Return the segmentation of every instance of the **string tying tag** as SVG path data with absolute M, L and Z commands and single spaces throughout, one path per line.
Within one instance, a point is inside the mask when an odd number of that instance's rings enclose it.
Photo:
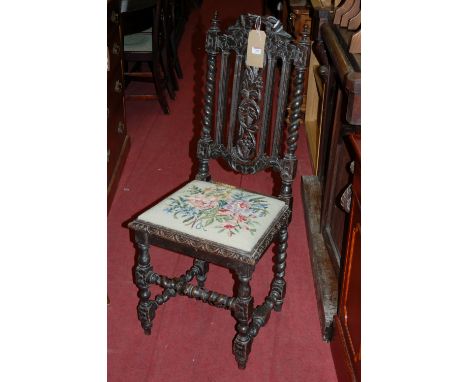
M 261 17 L 259 16 L 257 16 L 255 23 L 255 29 L 258 31 L 260 31 L 261 25 Z

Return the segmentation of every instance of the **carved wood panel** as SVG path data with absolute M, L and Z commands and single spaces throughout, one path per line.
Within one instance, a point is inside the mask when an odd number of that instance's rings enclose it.
M 357 224 L 353 226 L 350 238 L 349 265 L 346 270 L 345 290 L 343 292 L 343 302 L 340 315 L 344 320 L 343 325 L 349 348 L 352 354 L 352 358 L 354 362 L 360 361 L 360 338 L 361 330 L 360 325 L 361 321 L 360 306 L 361 308 L 360 299 L 361 292 L 360 279 L 360 270 L 361 264 L 360 257 L 361 235 L 361 227 L 359 222 L 355 222 Z
M 352 187 L 352 197 L 350 217 L 343 266 L 338 312 L 334 319 L 334 335 L 332 343 L 332 351 L 338 376 L 343 380 L 360 380 L 361 368 L 361 250 L 361 210 L 360 203 L 361 193 L 360 178 L 361 174 L 360 161 L 360 147 L 356 151 L 356 137 L 350 141 L 356 157 Z
M 208 158 L 223 158 L 233 170 L 246 174 L 252 174 L 270 167 L 280 172 L 282 179 L 287 182 L 293 181 L 296 165 L 295 151 L 300 114 L 297 108 L 301 105 L 304 88 L 304 72 L 307 66 L 310 48 L 307 29 L 303 34 L 301 41 L 296 44 L 291 43 L 292 37 L 284 31 L 280 22 L 272 16 L 260 17 L 253 15 L 241 15 L 233 26 L 229 27 L 222 34 L 216 16 L 212 21 L 212 25 L 208 33 L 205 46 L 208 54 L 208 66 L 205 97 L 205 109 L 203 121 L 203 133 L 198 145 L 198 157 L 201 163 L 197 179 L 205 179 L 209 178 Z M 256 68 L 245 65 L 245 59 L 248 35 L 260 19 L 260 24 L 266 35 L 265 46 L 265 63 L 263 68 Z M 293 67 L 296 71 L 287 144 L 289 153 L 287 158 L 281 156 L 281 138 L 283 134 L 289 81 Z M 276 70 L 281 71 L 279 85 L 274 79 Z M 219 80 L 217 88 L 215 86 L 216 72 L 219 64 Z M 272 134 L 271 148 L 266 144 Z M 276 108 L 273 108 L 273 94 L 275 94 Z M 278 86 L 278 93 L 274 92 L 274 86 Z M 230 93 L 230 100 L 226 99 Z M 217 60 L 219 54 L 221 59 Z
M 241 161 L 251 161 L 256 155 L 256 139 L 258 128 L 257 122 L 260 116 L 260 102 L 262 93 L 263 83 L 262 74 L 263 70 L 259 68 L 247 66 L 244 71 L 244 76 L 241 88 L 241 101 L 239 105 L 238 113 L 239 127 L 237 140 L 235 144 L 236 153 Z

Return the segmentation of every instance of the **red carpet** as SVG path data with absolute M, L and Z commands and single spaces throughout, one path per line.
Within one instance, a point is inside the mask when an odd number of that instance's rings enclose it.
M 144 335 L 136 314 L 137 289 L 132 280 L 135 252 L 125 223 L 137 214 L 192 178 L 194 173 L 193 160 L 200 123 L 202 94 L 205 68 L 204 55 L 204 36 L 215 8 L 219 11 L 222 29 L 241 13 L 262 13 L 261 0 L 241 0 L 226 2 L 204 0 L 202 8 L 191 13 L 179 50 L 184 75 L 176 100 L 170 102 L 171 115 L 164 115 L 156 101 L 127 102 L 127 123 L 131 141 L 131 148 L 108 219 L 108 293 L 111 303 L 108 307 L 108 380 L 112 382 L 179 381 L 337 381 L 329 345 L 322 342 L 309 257 L 300 190 L 300 175 L 312 173 L 307 153 L 306 139 L 302 126 L 297 155 L 299 159 L 298 173 L 294 187 L 294 213 L 290 230 L 286 278 L 288 283 L 287 296 L 281 313 L 272 312 L 268 325 L 262 329 L 254 341 L 246 370 L 240 371 L 231 352 L 235 321 L 230 313 L 184 297 L 176 297 L 157 310 L 151 337 Z M 273 184 L 271 175 L 267 173 L 255 176 L 241 176 L 225 171 L 212 161 L 211 170 L 214 179 L 255 191 L 271 193 Z M 152 246 L 150 252 L 156 272 L 177 277 L 190 267 L 192 260 Z M 256 304 L 261 303 L 267 293 L 272 276 L 272 253 L 270 249 L 257 267 L 251 285 Z M 206 284 L 207 288 L 232 295 L 233 277 L 227 270 L 211 265 Z M 155 287 L 152 296 L 160 292 Z

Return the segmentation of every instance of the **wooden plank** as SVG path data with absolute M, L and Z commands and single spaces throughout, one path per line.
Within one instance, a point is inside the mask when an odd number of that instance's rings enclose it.
M 361 11 L 359 11 L 359 13 L 355 16 L 349 20 L 348 29 L 353 31 L 358 29 L 360 27 L 361 23 Z
M 319 67 L 319 63 L 313 52 L 311 52 L 310 59 L 308 75 L 308 83 L 307 92 L 308 96 L 306 106 L 305 120 L 310 121 L 317 120 L 318 112 L 319 95 L 316 76 L 315 73 Z
M 361 53 L 361 32 L 359 29 L 359 31 L 355 33 L 351 39 L 350 45 L 349 52 L 354 54 Z
M 327 342 L 331 340 L 333 329 L 333 316 L 337 313 L 338 295 L 338 280 L 325 245 L 322 234 L 320 232 L 321 186 L 317 176 L 302 176 L 302 182 L 301 186 L 309 248 L 309 252 L 314 280 L 315 290 L 322 333 L 322 339 Z
M 336 316 L 334 323 L 335 332 L 333 336 L 333 340 L 331 342 L 330 347 L 334 362 L 336 373 L 339 381 L 348 382 L 358 382 L 353 370 L 352 361 L 347 350 L 346 346 L 345 335 L 338 316 Z
M 323 81 L 320 75 L 318 70 L 315 70 L 314 73 L 314 78 L 318 94 L 319 94 L 321 98 L 323 96 L 323 92 L 324 86 Z
M 318 162 L 318 142 L 319 144 L 318 137 L 319 136 L 318 131 L 319 127 L 316 119 L 311 121 L 305 121 L 305 129 L 307 140 L 309 155 L 312 167 L 312 174 L 317 176 Z
M 320 124 L 317 122 L 319 118 L 319 108 L 320 98 L 316 81 L 315 73 L 318 71 L 319 63 L 313 52 L 311 54 L 308 77 L 308 85 L 307 92 L 308 96 L 306 101 L 305 122 L 305 128 L 309 149 L 309 153 L 313 169 L 313 175 L 317 175 L 320 131 L 319 130 Z
M 347 28 L 350 21 L 353 18 L 359 14 L 361 5 L 359 0 L 354 0 L 354 2 L 351 8 L 342 16 L 340 25 L 341 27 L 345 27 Z
M 340 7 L 336 9 L 334 18 L 333 23 L 334 24 L 340 24 L 342 16 L 351 9 L 354 3 L 354 0 L 344 0 L 344 1 L 340 6 Z

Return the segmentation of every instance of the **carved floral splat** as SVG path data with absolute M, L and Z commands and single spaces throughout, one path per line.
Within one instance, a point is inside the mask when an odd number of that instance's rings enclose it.
M 244 78 L 242 83 L 241 94 L 242 101 L 240 102 L 238 114 L 240 127 L 239 130 L 236 150 L 239 157 L 244 160 L 251 160 L 254 158 L 256 151 L 256 135 L 258 128 L 256 122 L 258 121 L 260 114 L 260 109 L 259 104 L 261 97 L 261 90 L 263 85 L 262 76 L 262 69 L 254 67 L 247 66 L 244 72 Z

